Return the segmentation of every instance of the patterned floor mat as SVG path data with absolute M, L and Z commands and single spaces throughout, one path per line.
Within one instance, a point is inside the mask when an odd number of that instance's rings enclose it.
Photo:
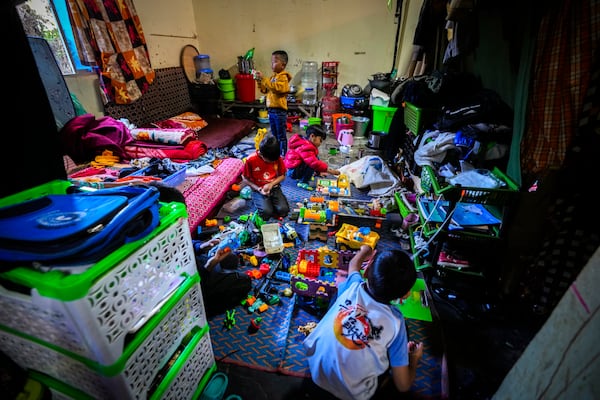
M 272 306 L 262 313 L 249 313 L 246 306 L 240 305 L 235 310 L 233 326 L 226 327 L 226 315 L 217 315 L 209 320 L 215 357 L 219 361 L 265 371 L 303 377 L 310 377 L 302 345 L 305 334 L 298 330 L 310 322 L 318 322 L 324 308 L 311 304 L 311 300 L 295 294 L 291 297 L 280 296 L 280 303 Z M 446 382 L 446 371 L 441 331 L 436 321 L 429 322 L 412 319 L 406 319 L 410 339 L 423 342 L 424 346 L 424 356 L 419 367 L 413 391 L 426 398 L 443 398 L 444 389 Z M 282 187 L 292 208 L 312 193 L 295 186 L 295 182 L 287 178 Z M 390 223 L 384 223 L 379 231 L 381 237 L 378 243 L 378 249 L 399 247 L 398 239 L 389 231 Z M 335 248 L 335 237 L 328 237 L 327 241 L 316 240 L 304 241 L 302 248 L 316 249 L 327 244 L 330 248 Z M 251 321 L 258 317 L 262 319 L 259 330 L 253 334 L 248 331 Z M 273 280 L 273 288 L 279 293 L 289 286 L 289 283 Z M 297 230 L 300 237 L 306 238 L 305 226 L 289 220 Z M 353 190 L 353 198 L 364 200 L 371 199 L 359 190 Z M 286 248 L 292 262 L 296 259 L 298 248 Z M 237 212 L 235 216 L 252 212 L 254 207 L 248 205 Z M 358 219 L 346 221 L 359 225 L 366 220 Z M 253 267 L 243 267 L 249 270 Z

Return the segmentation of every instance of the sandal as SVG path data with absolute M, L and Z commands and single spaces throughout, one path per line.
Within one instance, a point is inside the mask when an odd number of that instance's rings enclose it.
M 297 187 L 307 190 L 311 191 L 315 189 L 314 188 L 308 184 L 303 182 L 298 182 L 297 185 Z

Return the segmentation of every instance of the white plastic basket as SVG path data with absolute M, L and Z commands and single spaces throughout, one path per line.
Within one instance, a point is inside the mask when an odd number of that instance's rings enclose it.
M 122 355 L 126 336 L 140 321 L 149 317 L 160 303 L 181 283 L 182 276 L 194 276 L 197 271 L 187 218 L 179 218 L 166 229 L 157 235 L 95 281 L 84 296 L 72 301 L 63 301 L 41 295 L 35 288 L 27 288 L 29 292 L 24 294 L 15 290 L 0 286 L 0 325 L 39 339 L 88 359 L 95 360 L 104 365 L 112 365 Z M 6 285 L 12 283 L 2 280 L 0 285 Z M 73 290 L 69 286 L 64 291 Z
M 127 348 L 121 359 L 114 365 L 107 367 L 68 353 L 63 350 L 25 336 L 4 330 L 0 330 L 0 347 L 4 353 L 22 368 L 43 372 L 54 379 L 76 388 L 97 399 L 145 399 L 149 389 L 158 372 L 168 361 L 182 342 L 183 338 L 195 329 L 202 327 L 200 331 L 204 334 L 208 332 L 209 326 L 206 322 L 198 274 L 192 279 L 185 282 L 185 288 L 174 294 L 174 298 L 164 306 L 172 305 L 154 318 L 162 316 L 159 323 L 150 331 L 141 330 L 142 338 L 137 338 Z M 199 347 L 202 354 L 195 355 L 205 364 L 202 368 L 207 369 L 214 363 L 214 356 L 208 335 L 203 340 L 203 346 Z
M 150 396 L 150 400 L 167 399 L 177 400 L 186 399 L 198 399 L 210 379 L 216 367 L 210 336 L 208 330 L 199 332 L 193 337 L 180 358 L 171 367 L 168 373 L 164 378 L 162 385 Z

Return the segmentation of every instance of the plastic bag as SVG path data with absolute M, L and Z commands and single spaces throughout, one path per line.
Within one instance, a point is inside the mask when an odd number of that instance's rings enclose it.
M 471 187 L 495 189 L 505 185 L 502 181 L 492 174 L 491 171 L 484 169 L 476 169 L 460 173 L 451 178 L 448 179 L 448 182 L 453 185 L 459 185 L 467 187 Z

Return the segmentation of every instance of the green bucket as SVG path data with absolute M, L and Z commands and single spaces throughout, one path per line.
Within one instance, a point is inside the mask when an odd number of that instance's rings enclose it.
M 229 90 L 227 91 L 221 90 L 223 100 L 228 101 L 234 101 L 235 99 L 235 91 L 233 90 Z
M 321 125 L 322 119 L 318 117 L 312 117 L 308 118 L 308 125 Z
M 226 92 L 233 91 L 234 89 L 233 79 L 219 79 L 217 83 L 219 88 L 222 92 Z

